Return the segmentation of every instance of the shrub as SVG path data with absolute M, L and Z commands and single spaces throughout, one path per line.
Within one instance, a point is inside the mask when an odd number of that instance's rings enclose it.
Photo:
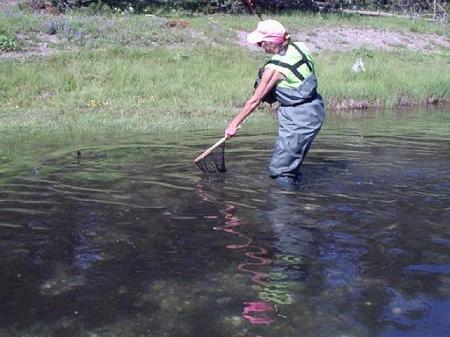
M 129 10 L 131 7 L 133 12 L 140 13 L 157 8 L 163 11 L 169 12 L 173 10 L 185 10 L 191 12 L 198 12 L 209 13 L 216 12 L 235 13 L 249 10 L 248 6 L 244 0 L 153 0 L 27 0 L 28 6 L 35 10 L 44 10 L 55 9 L 60 12 L 66 11 L 67 9 L 94 6 L 100 9 L 105 5 L 114 9 Z M 258 9 L 263 10 L 303 9 L 312 9 L 314 5 L 312 0 L 258 0 L 260 1 L 250 0 L 255 4 Z
M 17 40 L 13 37 L 9 35 L 4 35 L 0 33 L 0 50 L 3 51 L 11 51 L 16 50 L 18 49 L 18 45 Z
M 316 1 L 312 0 L 27 0 L 30 7 L 36 10 L 41 10 L 63 12 L 70 8 L 91 7 L 98 11 L 104 6 L 121 11 L 130 11 L 136 13 L 141 13 L 150 11 L 167 12 L 183 10 L 193 13 L 198 12 L 209 13 L 216 12 L 235 13 L 245 11 L 252 11 L 249 7 L 248 3 L 252 3 L 256 7 L 257 11 L 270 12 L 274 12 L 294 10 L 316 11 L 320 9 L 325 11 L 333 9 L 345 8 L 362 9 L 376 9 L 386 11 L 397 11 L 412 14 L 421 14 L 434 11 L 432 3 L 428 0 L 365 0 L 361 1 L 333 0 Z M 442 6 L 449 5 L 444 0 Z

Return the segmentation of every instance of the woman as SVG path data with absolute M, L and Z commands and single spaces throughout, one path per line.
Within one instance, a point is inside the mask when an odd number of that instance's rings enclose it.
M 279 132 L 269 168 L 270 176 L 275 179 L 279 186 L 287 188 L 295 187 L 298 183 L 300 175 L 300 167 L 315 137 L 319 131 L 325 118 L 325 112 L 323 100 L 317 92 L 317 81 L 314 71 L 313 59 L 305 45 L 298 42 L 292 42 L 283 25 L 275 20 L 264 20 L 259 23 L 256 30 L 249 34 L 247 38 L 248 43 L 256 44 L 266 52 L 273 55 L 270 61 L 266 64 L 253 94 L 236 117 L 231 121 L 225 131 L 225 136 L 230 137 L 234 136 L 240 123 L 251 114 L 260 103 L 269 97 L 273 97 L 281 104 L 278 110 Z

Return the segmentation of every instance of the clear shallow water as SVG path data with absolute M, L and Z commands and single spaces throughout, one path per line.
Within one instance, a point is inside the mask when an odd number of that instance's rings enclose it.
M 285 193 L 277 189 L 265 174 L 273 143 L 273 134 L 241 131 L 241 135 L 228 143 L 227 154 L 228 172 L 218 177 L 204 177 L 191 163 L 192 158 L 217 139 L 213 135 L 190 135 L 183 141 L 165 141 L 147 136 L 138 141 L 114 140 L 104 146 L 81 149 L 81 159 L 72 150 L 30 166 L 29 171 L 3 183 L 0 192 L 0 336 L 58 337 L 63 336 L 133 336 L 323 337 L 401 337 L 450 336 L 450 141 L 449 112 L 411 112 L 379 116 L 329 117 L 304 166 L 304 183 L 299 193 Z

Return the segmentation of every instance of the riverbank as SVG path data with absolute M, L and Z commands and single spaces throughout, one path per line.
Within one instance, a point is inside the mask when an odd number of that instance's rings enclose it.
M 256 25 L 257 19 L 251 16 L 224 16 L 165 18 L 155 16 L 119 15 L 88 15 L 80 12 L 57 16 L 46 13 L 34 13 L 9 8 L 0 15 L 0 31 L 9 38 L 10 49 L 4 47 L 0 54 L 0 87 L 2 91 L 0 97 L 1 135 L 10 139 L 22 135 L 45 135 L 49 133 L 64 133 L 79 129 L 88 134 L 114 130 L 146 132 L 183 129 L 221 129 L 246 101 L 253 85 L 256 69 L 267 60 L 267 55 L 244 43 L 246 34 Z M 350 111 L 356 109 L 388 108 L 417 105 L 438 105 L 450 102 L 450 36 L 448 25 L 388 18 L 365 18 L 298 14 L 276 17 L 286 25 L 294 36 L 308 44 L 315 55 L 321 94 L 325 97 L 328 110 Z M 358 73 L 351 72 L 356 57 L 362 57 L 366 71 Z M 263 118 L 272 113 L 273 107 L 266 105 L 254 119 Z

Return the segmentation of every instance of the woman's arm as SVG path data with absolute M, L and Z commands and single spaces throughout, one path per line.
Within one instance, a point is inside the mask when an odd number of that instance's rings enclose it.
M 229 124 L 225 131 L 225 137 L 231 137 L 235 135 L 238 126 L 258 107 L 265 95 L 269 93 L 275 86 L 280 80 L 284 79 L 283 75 L 274 69 L 266 68 L 262 76 L 261 80 L 259 84 L 253 93 L 250 99 L 246 102 L 244 106 L 241 110 L 234 118 Z

